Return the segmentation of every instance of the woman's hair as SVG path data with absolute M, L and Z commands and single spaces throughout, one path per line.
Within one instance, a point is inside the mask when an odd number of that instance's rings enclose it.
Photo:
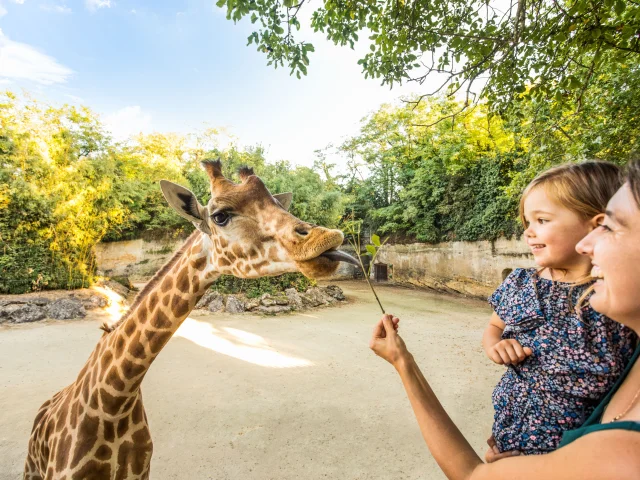
M 625 180 L 629 185 L 636 202 L 640 209 L 640 159 L 637 159 L 629 163 Z
M 520 200 L 519 209 L 520 219 L 526 229 L 527 225 L 524 212 L 524 203 L 528 195 L 537 188 L 543 188 L 554 200 L 585 219 L 590 219 L 604 212 L 607 204 L 610 199 L 622 185 L 621 171 L 619 167 L 612 163 L 601 161 L 589 161 L 577 164 L 566 164 L 554 167 L 539 174 L 525 189 Z M 636 180 L 640 189 L 640 164 L 637 168 Z

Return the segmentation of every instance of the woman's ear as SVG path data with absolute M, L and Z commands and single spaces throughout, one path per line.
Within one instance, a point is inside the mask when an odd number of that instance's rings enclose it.
M 589 221 L 589 225 L 590 231 L 594 230 L 599 226 L 601 225 L 606 214 L 602 213 L 595 216 Z

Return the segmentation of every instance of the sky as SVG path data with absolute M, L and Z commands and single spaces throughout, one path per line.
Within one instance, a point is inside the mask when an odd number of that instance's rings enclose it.
M 402 94 L 425 93 L 431 87 L 408 84 L 391 90 L 373 79 L 365 80 L 357 61 L 368 45 L 356 45 L 356 51 L 334 45 L 305 27 L 300 38 L 313 43 L 317 51 L 310 54 L 309 75 L 300 80 L 289 75 L 289 69 L 269 67 L 265 56 L 246 43 L 253 26 L 246 20 L 236 24 L 225 18 L 226 11 L 215 7 L 215 0 L 66 0 L 0 0 L 0 88 L 19 92 L 23 89 L 39 100 L 56 104 L 66 103 L 86 105 L 99 114 L 117 141 L 137 133 L 164 132 L 190 133 L 212 127 L 225 129 L 240 146 L 263 145 L 268 161 L 287 160 L 294 164 L 312 166 L 315 157 L 314 151 L 342 141 L 358 132 L 361 119 L 384 103 L 395 102 Z

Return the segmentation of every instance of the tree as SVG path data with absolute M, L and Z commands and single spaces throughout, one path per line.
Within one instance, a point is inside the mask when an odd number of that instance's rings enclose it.
M 640 44 L 640 4 L 623 0 L 511 0 L 505 3 L 487 0 L 382 0 L 378 2 L 359 0 L 325 0 L 311 13 L 309 0 L 218 0 L 217 6 L 227 8 L 227 18 L 236 22 L 247 16 L 259 26 L 247 39 L 266 55 L 270 64 L 289 67 L 298 77 L 306 75 L 313 44 L 298 39 L 301 16 L 310 17 L 310 26 L 336 44 L 353 48 L 362 33 L 368 36 L 369 51 L 359 62 L 366 77 L 380 78 L 384 84 L 412 81 L 422 83 L 433 74 L 443 74 L 445 79 L 438 91 L 450 94 L 463 93 L 462 109 L 479 99 L 487 98 L 491 107 L 504 112 L 513 102 L 528 97 L 538 101 L 549 100 L 579 108 L 594 81 L 603 73 L 615 75 L 639 64 Z

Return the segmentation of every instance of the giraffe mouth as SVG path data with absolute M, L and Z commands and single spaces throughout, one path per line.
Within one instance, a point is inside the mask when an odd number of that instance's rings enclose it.
M 336 262 L 343 262 L 352 264 L 358 266 L 360 266 L 359 262 L 354 258 L 344 252 L 340 251 L 336 249 L 331 249 L 319 255 L 319 257 L 323 257 Z

